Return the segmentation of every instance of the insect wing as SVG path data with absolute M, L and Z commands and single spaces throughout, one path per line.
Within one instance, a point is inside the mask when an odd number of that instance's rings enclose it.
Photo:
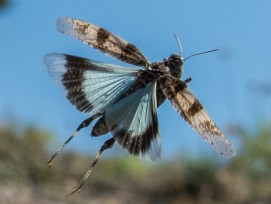
M 222 155 L 226 157 L 230 157 L 235 155 L 235 149 L 231 143 L 216 125 L 212 120 L 202 105 L 198 100 L 189 90 L 185 82 L 180 80 L 177 78 L 170 76 L 163 76 L 159 78 L 160 87 L 161 86 L 164 93 L 174 107 L 181 116 L 191 125 L 193 129 L 209 143 Z
M 77 39 L 119 60 L 135 65 L 143 67 L 147 67 L 148 63 L 147 59 L 145 57 L 137 47 L 104 29 L 96 25 L 82 21 L 77 19 L 69 18 L 61 18 L 57 20 L 57 27 L 59 32 L 64 33 Z
M 45 55 L 44 60 L 48 68 L 50 76 L 61 85 L 65 92 L 68 100 L 80 111 L 94 114 L 97 113 L 102 113 L 119 99 L 122 94 L 135 82 L 135 74 L 137 73 L 138 69 L 127 68 L 119 66 L 102 63 L 74 56 L 56 53 Z
M 121 100 L 108 109 L 105 113 L 105 119 L 113 135 L 118 141 L 121 146 L 129 151 L 131 154 L 152 160 L 155 160 L 160 157 L 161 147 L 161 142 L 158 124 L 157 112 L 156 97 L 156 82 L 154 81 L 148 84 L 147 84 L 145 88 L 140 89 Z

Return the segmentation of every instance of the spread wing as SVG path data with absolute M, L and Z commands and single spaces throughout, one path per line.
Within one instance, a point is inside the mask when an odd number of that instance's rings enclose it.
M 107 54 L 119 60 L 135 65 L 143 67 L 147 67 L 149 63 L 145 57 L 137 47 L 104 29 L 96 25 L 82 21 L 77 19 L 69 18 L 61 18 L 57 20 L 57 27 L 59 32 L 64 33 L 73 37 L 93 47 L 98 50 Z
M 117 140 L 122 147 L 128 150 L 131 154 L 152 160 L 155 160 L 160 157 L 161 147 L 161 142 L 158 124 L 157 114 L 156 95 L 156 82 L 154 81 L 148 84 L 147 84 L 145 88 L 142 88 L 129 95 L 116 103 L 107 110 L 105 112 L 105 118 L 107 125 L 111 131 L 113 135 Z
M 135 74 L 137 73 L 138 69 L 127 68 L 119 66 L 108 64 L 98 62 L 74 56 L 56 53 L 45 55 L 44 60 L 48 68 L 50 76 L 61 85 L 65 92 L 68 100 L 80 111 L 94 114 L 97 113 L 102 113 L 109 107 L 117 101 L 118 101 L 121 96 L 135 81 Z
M 222 155 L 226 157 L 230 157 L 235 155 L 235 150 L 231 143 L 216 125 L 212 120 L 196 97 L 189 91 L 185 82 L 180 80 L 177 78 L 170 76 L 162 76 L 158 80 L 163 91 L 166 96 L 177 111 L 184 119 L 188 124 L 192 126 L 193 129 L 209 143 Z

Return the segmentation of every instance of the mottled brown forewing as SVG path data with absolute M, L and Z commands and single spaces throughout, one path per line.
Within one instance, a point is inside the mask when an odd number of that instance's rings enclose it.
M 186 82 L 182 81 L 177 78 L 168 75 L 164 75 L 159 78 L 159 82 L 162 89 L 164 93 L 174 107 L 181 116 L 191 125 L 193 129 L 209 143 L 214 146 L 214 147 L 220 154 L 224 156 L 229 157 L 234 156 L 235 152 L 234 148 L 230 142 L 212 120 L 202 105 L 198 100 L 189 90 L 187 86 Z
M 57 25 L 58 31 L 64 33 L 73 37 L 111 56 L 117 59 L 134 65 L 139 66 L 146 68 L 148 65 L 148 61 L 138 48 L 132 44 L 126 41 L 104 29 L 96 25 L 76 19 L 70 18 L 61 18 L 57 20 Z

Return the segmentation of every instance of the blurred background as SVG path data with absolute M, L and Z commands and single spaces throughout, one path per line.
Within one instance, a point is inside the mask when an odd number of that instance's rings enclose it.
M 224 1 L 198 0 L 184 1 L 176 0 L 160 1 L 104 1 L 69 0 L 63 1 L 42 0 L 38 1 L 0 0 L 0 132 L 0 203 L 163 203 L 271 203 L 271 74 L 270 70 L 271 46 L 270 1 Z M 91 127 L 82 130 L 57 158 L 52 168 L 48 169 L 46 162 L 51 153 L 63 142 L 88 115 L 78 112 L 67 100 L 57 85 L 50 79 L 42 57 L 49 52 L 59 52 L 131 67 L 107 56 L 69 37 L 57 32 L 55 24 L 56 19 L 64 16 L 78 18 L 101 26 L 136 45 L 150 61 L 159 61 L 173 53 L 179 53 L 178 47 L 173 35 L 175 33 L 180 37 L 185 57 L 198 52 L 219 48 L 218 52 L 192 58 L 185 62 L 183 80 L 191 76 L 193 80 L 188 84 L 191 90 L 203 104 L 212 118 L 236 147 L 237 153 L 234 158 L 227 159 L 223 158 L 191 129 L 166 101 L 158 110 L 160 128 L 163 144 L 162 159 L 155 164 L 131 156 L 116 144 L 113 149 L 106 151 L 83 188 L 80 194 L 65 198 L 65 194 L 71 191 L 84 173 L 103 143 L 109 136 L 90 138 Z

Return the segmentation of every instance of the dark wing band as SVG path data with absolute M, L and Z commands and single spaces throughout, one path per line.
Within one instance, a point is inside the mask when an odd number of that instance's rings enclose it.
M 209 143 L 222 155 L 226 157 L 230 157 L 235 155 L 235 150 L 231 143 L 216 125 L 212 120 L 196 97 L 189 91 L 185 82 L 180 80 L 177 78 L 170 76 L 162 76 L 158 80 L 163 91 L 166 96 L 177 111 L 188 123 L 193 129 Z
M 97 62 L 79 57 L 56 53 L 45 55 L 44 60 L 48 68 L 50 76 L 59 83 L 66 93 L 67 99 L 80 111 L 94 114 L 99 112 L 102 113 L 109 107 L 117 101 L 124 92 L 128 90 L 135 80 L 135 74 L 137 73 L 138 69 L 127 68 L 119 66 Z
M 77 39 L 117 59 L 128 63 L 146 68 L 148 65 L 148 61 L 138 48 L 132 44 L 127 42 L 119 37 L 100 27 L 99 26 L 76 19 L 70 18 L 61 18 L 57 20 L 57 27 L 59 32 L 64 33 Z
M 148 84 L 147 84 L 145 88 L 142 88 L 129 95 L 116 103 L 107 110 L 105 112 L 105 120 L 114 137 L 119 143 L 122 147 L 128 150 L 131 154 L 152 160 L 155 160 L 160 157 L 161 147 L 161 142 L 158 124 L 157 112 L 156 97 L 156 82 L 154 81 Z

